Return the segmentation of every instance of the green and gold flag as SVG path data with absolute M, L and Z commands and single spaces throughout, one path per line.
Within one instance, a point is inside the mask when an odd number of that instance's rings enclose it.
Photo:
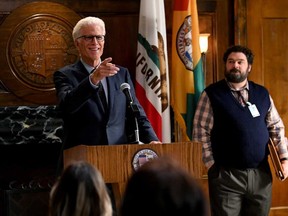
M 171 94 L 171 102 L 174 112 L 174 116 L 177 127 L 180 130 L 176 133 L 181 133 L 181 137 L 175 141 L 187 141 L 191 140 L 194 114 L 199 97 L 204 88 L 204 76 L 199 41 L 199 26 L 196 0 L 174 0 L 173 17 L 172 49 Z

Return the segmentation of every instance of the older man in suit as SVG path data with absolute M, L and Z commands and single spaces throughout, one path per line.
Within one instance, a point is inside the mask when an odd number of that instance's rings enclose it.
M 133 124 L 136 116 L 139 129 L 139 137 L 141 142 L 146 143 L 161 143 L 158 139 L 143 109 L 137 100 L 131 79 L 128 71 L 126 68 L 113 64 L 111 57 L 101 60 L 103 52 L 106 32 L 103 20 L 95 17 L 87 17 L 80 20 L 75 26 L 73 30 L 73 38 L 80 55 L 79 61 L 73 64 L 60 69 L 54 73 L 54 80 L 60 107 L 63 115 L 64 125 L 64 149 L 82 144 L 89 145 L 111 145 L 128 143 L 134 141 L 129 139 L 128 131 L 135 126 Z M 124 82 L 129 84 L 133 101 L 137 108 L 137 115 L 133 115 L 127 104 L 127 100 L 120 87 Z M 101 99 L 104 92 L 104 100 Z

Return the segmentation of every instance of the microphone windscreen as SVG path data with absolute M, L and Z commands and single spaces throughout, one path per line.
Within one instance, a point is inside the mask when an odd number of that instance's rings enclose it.
M 121 91 L 123 91 L 125 89 L 130 89 L 130 85 L 127 83 L 122 83 L 120 86 Z

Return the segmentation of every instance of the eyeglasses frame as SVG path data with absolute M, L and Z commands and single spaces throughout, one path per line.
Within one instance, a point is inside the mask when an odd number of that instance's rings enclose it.
M 105 35 L 81 35 L 83 36 L 79 36 L 79 37 L 75 39 L 79 39 L 82 38 L 86 41 L 91 42 L 94 40 L 95 37 L 98 42 L 103 42 L 105 39 Z

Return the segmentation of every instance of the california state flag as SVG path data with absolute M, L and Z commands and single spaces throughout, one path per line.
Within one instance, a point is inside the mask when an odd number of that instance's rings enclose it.
M 136 85 L 135 83 L 136 94 L 148 117 L 158 137 L 163 143 L 167 143 L 171 142 L 170 104 L 169 87 L 168 62 L 167 49 L 166 28 L 164 4 L 164 0 L 141 0 L 140 6 L 139 23 L 136 68 Z

